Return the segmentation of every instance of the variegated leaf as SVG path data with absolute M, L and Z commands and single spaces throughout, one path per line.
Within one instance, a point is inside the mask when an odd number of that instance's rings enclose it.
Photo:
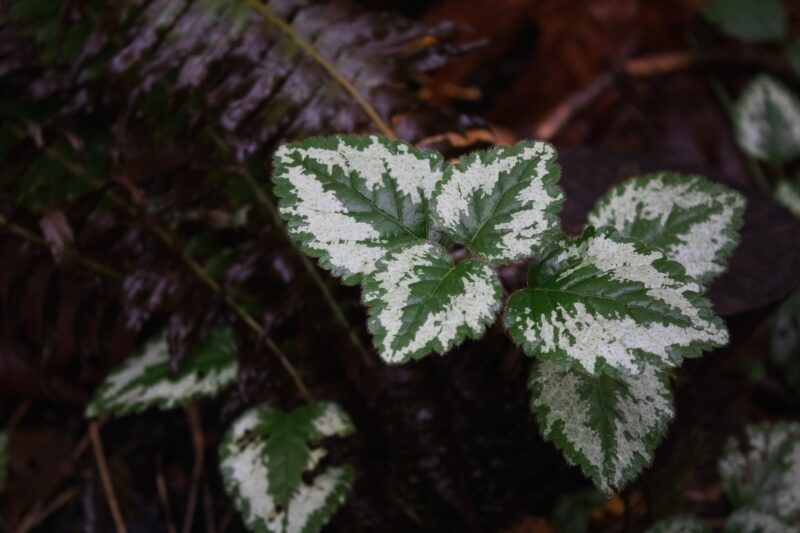
M 0 490 L 4 490 L 8 475 L 8 436 L 6 433 L 0 432 Z
M 791 525 L 768 513 L 764 513 L 755 509 L 747 508 L 743 508 L 735 511 L 726 521 L 724 531 L 726 533 L 798 533 L 800 530 L 797 525 Z
M 778 164 L 787 162 L 800 155 L 800 102 L 788 88 L 778 81 L 766 75 L 760 75 L 746 87 L 737 104 L 735 114 L 737 140 L 742 149 L 753 157 Z
M 198 398 L 212 396 L 233 382 L 237 373 L 236 348 L 230 328 L 225 328 L 216 331 L 191 354 L 178 372 L 173 372 L 170 367 L 167 341 L 163 334 L 146 344 L 139 354 L 131 357 L 118 368 L 110 373 L 96 391 L 92 401 L 85 412 L 90 417 L 106 413 L 118 416 L 142 411 L 147 408 L 156 405 L 163 409 L 173 408 Z
M 421 241 L 395 248 L 379 263 L 378 268 L 367 277 L 364 284 L 364 302 L 369 308 L 369 329 L 374 338 L 374 343 L 384 360 L 391 363 L 399 363 L 424 356 L 433 351 L 443 354 L 466 338 L 479 338 L 489 324 L 493 322 L 500 305 L 501 290 L 499 280 L 492 267 L 476 260 L 465 260 L 455 265 L 441 245 Z
M 333 403 L 313 403 L 287 413 L 266 407 L 256 407 L 242 414 L 234 423 L 220 446 L 220 465 L 227 491 L 233 499 L 249 529 L 262 533 L 311 533 L 319 531 L 345 499 L 353 480 L 353 472 L 351 466 L 331 466 L 318 471 L 317 466 L 327 452 L 319 445 L 324 438 L 348 436 L 355 430 L 347 414 Z
M 639 375 L 614 378 L 604 375 L 592 376 L 570 369 L 565 370 L 550 362 L 539 362 L 533 368 L 530 384 L 532 396 L 531 408 L 537 415 L 542 435 L 562 450 L 570 463 L 580 466 L 584 473 L 591 478 L 600 489 L 607 492 L 620 488 L 651 462 L 653 452 L 664 436 L 668 424 L 674 415 L 672 398 L 669 386 L 661 371 L 647 364 Z
M 667 259 L 662 251 L 652 249 L 642 243 L 621 236 L 611 228 L 596 230 L 591 227 L 579 239 L 554 244 L 529 272 L 529 287 L 513 294 L 508 303 L 505 323 L 513 338 L 528 354 L 594 375 L 605 373 L 612 375 L 636 374 L 642 371 L 647 360 L 660 368 L 678 365 L 684 357 L 697 357 L 702 350 L 723 345 L 728 341 L 728 334 L 721 320 L 713 314 L 710 304 L 702 295 L 702 288 L 688 276 L 679 264 Z
M 375 136 L 333 136 L 312 138 L 282 146 L 275 154 L 273 179 L 276 194 L 280 199 L 280 213 L 287 222 L 290 235 L 299 241 L 307 253 L 319 259 L 321 265 L 349 284 L 360 282 L 363 275 L 370 273 L 389 248 L 400 243 L 425 239 L 434 232 L 427 212 L 431 195 L 442 176 L 445 163 L 439 153 L 419 151 L 406 143 Z
M 661 521 L 653 525 L 646 533 L 710 533 L 711 529 L 704 521 L 696 517 L 690 516 L 679 516 Z
M 612 226 L 621 233 L 664 251 L 669 258 L 682 264 L 689 275 L 702 283 L 706 283 L 725 270 L 728 258 L 738 243 L 746 200 L 741 194 L 720 184 L 715 184 L 700 176 L 685 176 L 667 173 L 660 173 L 633 178 L 613 188 L 600 200 L 588 217 L 588 223 L 596 227 Z
M 798 178 L 793 181 L 783 180 L 778 183 L 775 189 L 774 195 L 777 202 L 782 205 L 795 216 L 800 218 L 800 178 Z
M 800 423 L 788 422 L 784 423 L 767 423 L 752 425 L 747 428 L 747 440 L 744 451 L 740 449 L 739 443 L 734 439 L 729 440 L 719 463 L 719 471 L 728 497 L 735 507 L 749 508 L 775 517 L 783 521 L 793 519 L 800 511 Z
M 472 153 L 446 169 L 444 177 L 435 194 L 433 214 L 438 226 L 453 240 L 464 244 L 474 253 L 495 264 L 513 261 L 529 257 L 553 234 L 559 230 L 558 214 L 564 196 L 557 183 L 560 173 L 554 148 L 546 143 L 525 141 L 510 147 L 495 147 L 488 151 Z

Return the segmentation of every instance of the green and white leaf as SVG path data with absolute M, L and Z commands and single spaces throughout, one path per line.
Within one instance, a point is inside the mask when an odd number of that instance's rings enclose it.
M 472 153 L 446 169 L 443 179 L 434 196 L 434 219 L 448 237 L 464 244 L 475 254 L 495 264 L 510 262 L 529 257 L 551 236 L 559 231 L 558 215 L 564 196 L 557 184 L 561 171 L 556 162 L 556 151 L 549 143 L 525 141 L 510 147 L 496 147 L 486 151 Z
M 602 491 L 609 492 L 619 489 L 635 477 L 651 462 L 653 453 L 665 434 L 668 425 L 674 414 L 673 402 L 669 385 L 662 372 L 650 365 L 646 365 L 640 374 L 616 379 L 605 375 L 593 376 L 570 369 L 565 370 L 550 362 L 540 362 L 535 365 L 531 375 L 532 410 L 536 413 L 542 435 L 562 450 L 570 463 L 580 466 L 583 471 Z
M 783 423 L 766 423 L 748 426 L 745 449 L 741 450 L 736 438 L 728 441 L 719 464 L 719 470 L 727 496 L 735 507 L 745 507 L 771 515 L 781 520 L 792 520 L 800 511 L 800 423 L 792 422 Z
M 727 520 L 724 529 L 725 533 L 798 533 L 798 526 L 794 525 L 790 525 L 774 516 L 751 508 L 743 508 L 735 511 Z
M 745 89 L 736 105 L 735 114 L 736 135 L 738 143 L 745 152 L 756 158 L 778 164 L 788 162 L 800 155 L 800 102 L 786 86 L 769 76 L 761 75 L 751 82 Z
M 780 370 L 780 374 L 789 386 L 794 390 L 795 394 L 800 398 L 800 291 L 796 291 L 783 303 L 776 314 L 773 324 L 771 338 L 771 358 L 776 367 Z
M 319 445 L 326 437 L 343 437 L 353 433 L 354 427 L 346 413 L 334 403 L 313 403 L 287 413 L 267 407 L 256 407 L 245 412 L 236 420 L 220 446 L 220 466 L 227 491 L 232 497 L 248 528 L 259 533 L 312 533 L 320 530 L 344 501 L 353 481 L 353 469 L 349 466 L 332 466 L 316 471 L 317 465 L 328 452 Z M 307 478 L 314 471 L 313 478 L 304 480 L 304 474 Z
M 676 366 L 685 357 L 697 357 L 703 350 L 723 345 L 728 341 L 727 331 L 720 319 L 714 315 L 709 302 L 702 295 L 702 288 L 686 274 L 682 266 L 666 258 L 665 254 L 642 243 L 621 236 L 611 228 L 594 229 L 590 227 L 579 239 L 556 242 L 529 272 L 529 287 L 513 294 L 508 301 L 505 323 L 513 339 L 530 355 L 593 375 L 606 374 L 617 376 L 643 372 L 646 361 L 661 368 Z
M 4 489 L 8 478 L 8 436 L 5 432 L 0 432 L 0 490 Z
M 646 533 L 710 533 L 711 529 L 704 521 L 696 517 L 690 516 L 678 516 L 672 518 L 660 521 L 649 528 Z
M 91 417 L 106 413 L 118 416 L 142 411 L 150 406 L 158 406 L 163 409 L 169 409 L 199 398 L 212 396 L 230 385 L 235 379 L 237 372 L 236 348 L 231 330 L 227 327 L 216 331 L 191 354 L 178 372 L 173 372 L 170 366 L 167 341 L 163 333 L 146 344 L 138 354 L 129 358 L 119 367 L 110 373 L 95 392 L 93 399 L 86 411 L 86 416 Z
M 710 0 L 704 16 L 719 27 L 722 32 L 729 36 L 748 42 L 775 41 L 782 40 L 787 31 L 787 16 L 780 0 Z
M 800 179 L 796 179 L 795 181 L 783 180 L 778 183 L 775 189 L 774 195 L 777 202 L 782 205 L 795 216 L 800 218 Z
M 360 282 L 363 275 L 371 272 L 390 247 L 406 242 L 429 238 L 434 233 L 428 214 L 428 204 L 433 192 L 443 175 L 445 162 L 438 153 L 419 151 L 406 143 L 376 136 L 333 136 L 312 138 L 280 147 L 275 154 L 273 179 L 281 215 L 287 221 L 289 234 L 298 241 L 309 255 L 318 257 L 321 265 L 349 284 Z
M 467 338 L 479 338 L 494 320 L 501 304 L 501 287 L 494 268 L 477 260 L 465 260 L 455 265 L 442 246 L 427 242 L 420 242 L 394 248 L 379 264 L 378 268 L 365 279 L 363 298 L 369 309 L 368 327 L 373 336 L 374 343 L 382 358 L 389 363 L 399 363 L 424 356 L 433 351 L 443 354 Z
M 739 241 L 739 230 L 742 225 L 746 200 L 741 194 L 725 186 L 713 183 L 701 176 L 685 176 L 668 173 L 659 173 L 633 178 L 613 188 L 600 200 L 588 217 L 588 224 L 598 227 L 609 226 L 616 228 L 621 234 L 631 237 L 666 252 L 668 258 L 682 264 L 689 275 L 704 284 L 725 270 L 727 260 Z

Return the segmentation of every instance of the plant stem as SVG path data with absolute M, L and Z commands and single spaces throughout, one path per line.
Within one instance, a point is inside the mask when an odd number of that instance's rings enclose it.
M 295 43 L 326 71 L 356 102 L 368 116 L 383 135 L 391 138 L 395 138 L 394 132 L 383 120 L 371 104 L 360 94 L 358 90 L 348 79 L 343 76 L 335 66 L 319 53 L 313 44 L 298 34 L 291 25 L 276 15 L 264 4 L 258 0 L 243 0 L 245 4 L 262 15 L 266 22 L 275 26 Z

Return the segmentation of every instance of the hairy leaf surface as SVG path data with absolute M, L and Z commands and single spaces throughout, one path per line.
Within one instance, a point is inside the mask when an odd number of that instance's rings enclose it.
M 226 328 L 216 331 L 191 354 L 178 372 L 173 372 L 170 367 L 168 347 L 166 337 L 162 335 L 147 343 L 140 353 L 131 357 L 109 375 L 99 387 L 86 411 L 87 417 L 107 413 L 118 416 L 142 411 L 147 408 L 156 405 L 163 409 L 173 408 L 194 399 L 211 396 L 233 383 L 237 373 L 236 349 L 231 330 Z
M 474 253 L 495 264 L 513 261 L 531 256 L 559 228 L 558 215 L 564 195 L 557 184 L 561 171 L 556 162 L 556 151 L 551 145 L 541 142 L 521 142 L 512 147 L 496 147 L 487 151 L 472 153 L 447 169 L 434 197 L 434 217 L 437 223 L 451 239 L 465 244 Z
M 800 102 L 788 88 L 778 81 L 765 75 L 761 75 L 751 82 L 745 89 L 737 103 L 735 117 L 737 140 L 742 149 L 751 156 L 778 164 L 787 162 L 800 155 Z
M 785 521 L 793 519 L 800 511 L 800 423 L 788 422 L 784 423 L 766 423 L 748 426 L 745 449 L 741 450 L 736 439 L 729 439 L 719 463 L 719 471 L 728 497 L 735 506 L 753 509 Z
M 673 402 L 669 386 L 661 371 L 650 365 L 646 366 L 640 374 L 616 379 L 605 375 L 593 376 L 570 369 L 565 370 L 550 362 L 540 362 L 535 365 L 531 375 L 532 410 L 537 414 L 542 435 L 562 450 L 570 463 L 580 466 L 583 471 L 601 490 L 608 492 L 621 488 L 651 462 L 653 453 L 665 434 L 667 426 L 674 413 Z
M 661 173 L 633 178 L 613 188 L 600 200 L 588 217 L 588 223 L 596 227 L 612 226 L 621 233 L 666 252 L 667 257 L 683 265 L 689 275 L 704 284 L 725 270 L 728 258 L 738 243 L 746 201 L 742 195 L 722 185 L 715 184 L 700 176 L 684 176 L 675 174 Z
M 690 516 L 679 516 L 664 520 L 653 525 L 646 533 L 708 533 L 711 531 L 708 525 L 702 520 L 696 517 Z
M 605 373 L 611 375 L 636 374 L 642 371 L 647 361 L 660 367 L 671 367 L 680 363 L 683 357 L 697 357 L 702 350 L 723 345 L 728 341 L 728 334 L 721 320 L 713 314 L 709 303 L 701 294 L 702 288 L 688 276 L 679 264 L 667 259 L 664 253 L 622 236 L 611 228 L 596 230 L 590 227 L 579 239 L 554 244 L 529 272 L 529 287 L 513 294 L 508 303 L 505 323 L 513 338 L 528 354 L 594 375 Z
M 780 0 L 710 0 L 704 15 L 719 27 L 721 31 L 730 36 L 748 42 L 754 42 L 776 40 L 781 40 L 787 32 L 787 17 Z
M 306 252 L 320 259 L 320 264 L 348 283 L 359 282 L 363 274 L 371 273 L 390 247 L 427 238 L 432 229 L 428 214 L 428 203 L 434 189 L 442 176 L 444 161 L 438 153 L 420 151 L 401 141 L 394 141 L 381 137 L 334 136 L 310 139 L 282 146 L 275 155 L 274 174 L 275 192 L 281 199 L 280 212 L 287 221 L 290 234 L 302 244 Z
M 398 363 L 422 357 L 433 351 L 443 354 L 466 338 L 479 338 L 493 321 L 500 306 L 501 287 L 497 276 L 492 267 L 476 260 L 465 260 L 455 265 L 441 246 L 428 242 L 419 242 L 395 248 L 366 279 L 364 285 L 364 301 L 369 308 L 369 329 L 374 337 L 374 342 L 384 360 L 391 363 Z
M 295 409 L 289 413 L 266 407 L 258 407 L 248 410 L 236 420 L 220 446 L 221 467 L 226 489 L 233 498 L 247 525 L 253 531 L 275 533 L 310 533 L 319 531 L 345 499 L 354 477 L 351 466 L 331 466 L 319 471 L 314 470 L 327 452 L 320 444 L 323 438 L 348 436 L 355 430 L 347 414 L 333 403 L 315 403 Z M 304 474 L 313 475 L 312 479 L 304 479 Z

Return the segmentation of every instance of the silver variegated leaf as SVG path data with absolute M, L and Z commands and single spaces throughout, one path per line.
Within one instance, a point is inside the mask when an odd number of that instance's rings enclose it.
M 710 533 L 711 529 L 704 521 L 696 517 L 690 516 L 678 516 L 658 522 L 649 528 L 646 533 Z
M 433 214 L 438 226 L 453 240 L 462 243 L 475 254 L 495 264 L 508 262 L 530 257 L 552 235 L 559 230 L 558 214 L 563 198 L 563 193 L 557 184 L 560 174 L 555 149 L 547 143 L 525 141 L 510 147 L 496 147 L 486 151 L 472 153 L 446 169 L 444 177 L 435 194 Z
M 800 178 L 798 178 L 793 181 L 785 180 L 780 181 L 775 188 L 774 195 L 777 202 L 782 205 L 794 215 L 798 218 L 800 218 Z
M 631 237 L 666 252 L 667 257 L 683 265 L 689 275 L 704 284 L 725 270 L 728 258 L 738 243 L 746 202 L 743 195 L 725 186 L 712 183 L 704 177 L 662 173 L 633 178 L 613 188 L 600 200 L 588 217 L 588 223 L 596 227 L 609 226 L 616 228 L 621 234 Z
M 341 408 L 332 403 L 313 403 L 287 413 L 267 407 L 257 407 L 243 413 L 234 423 L 220 446 L 220 465 L 226 490 L 232 497 L 248 528 L 260 533 L 313 533 L 320 530 L 344 501 L 352 483 L 353 473 L 351 466 L 332 466 L 316 471 L 319 461 L 328 453 L 320 444 L 324 438 L 349 436 L 354 430 L 351 420 Z
M 671 391 L 662 371 L 647 364 L 639 375 L 614 378 L 605 375 L 593 376 L 570 369 L 566 370 L 551 362 L 538 362 L 533 369 L 530 382 L 532 399 L 531 408 L 536 413 L 542 435 L 562 450 L 570 463 L 580 466 L 583 471 L 602 491 L 609 492 L 621 488 L 651 462 L 653 452 L 662 439 L 674 412 Z
M 742 451 L 736 439 L 729 439 L 719 463 L 719 470 L 727 496 L 734 506 L 755 510 L 775 517 L 784 521 L 793 519 L 800 511 L 800 423 L 788 422 L 784 423 L 766 423 L 748 426 L 747 431 L 747 440 Z
M 236 348 L 230 328 L 224 328 L 216 331 L 191 354 L 177 373 L 170 368 L 167 340 L 163 334 L 147 343 L 139 353 L 129 358 L 119 367 L 110 373 L 95 392 L 93 399 L 85 412 L 90 417 L 102 414 L 112 414 L 118 416 L 138 412 L 152 406 L 168 409 L 181 405 L 198 398 L 212 396 L 232 383 L 237 373 Z
M 529 287 L 513 294 L 508 302 L 505 323 L 512 337 L 528 354 L 594 375 L 605 373 L 611 375 L 638 374 L 648 362 L 662 368 L 678 365 L 684 357 L 697 357 L 702 350 L 723 345 L 728 341 L 727 331 L 720 319 L 714 315 L 709 302 L 702 295 L 702 288 L 686 274 L 682 266 L 667 259 L 664 253 L 639 242 L 621 236 L 611 228 L 596 230 L 590 226 L 581 238 L 554 244 L 532 268 L 529 274 Z
M 379 264 L 378 268 L 367 277 L 364 284 L 364 302 L 369 308 L 368 327 L 374 338 L 374 343 L 383 359 L 391 363 L 399 363 L 424 356 L 433 351 L 443 354 L 466 338 L 479 338 L 494 320 L 501 303 L 501 290 L 499 280 L 492 266 L 476 260 L 465 260 L 455 264 L 442 246 L 428 242 L 420 242 L 394 248 Z
M 370 273 L 389 248 L 400 243 L 425 239 L 434 232 L 428 213 L 430 196 L 442 177 L 445 163 L 439 153 L 419 151 L 406 143 L 375 136 L 333 136 L 312 138 L 280 147 L 275 154 L 273 179 L 276 194 L 280 199 L 280 213 L 287 222 L 290 235 L 300 242 L 306 253 L 319 258 L 320 265 L 350 284 L 360 282 L 363 275 Z
M 790 525 L 774 516 L 751 508 L 743 508 L 737 510 L 729 516 L 725 524 L 724 533 L 798 533 L 800 530 L 797 525 Z
M 4 490 L 8 475 L 8 434 L 0 431 L 0 490 Z
M 756 158 L 778 164 L 787 162 L 800 155 L 800 100 L 782 83 L 766 75 L 761 75 L 751 82 L 745 89 L 736 105 L 735 114 L 736 135 L 739 144 L 745 152 Z

